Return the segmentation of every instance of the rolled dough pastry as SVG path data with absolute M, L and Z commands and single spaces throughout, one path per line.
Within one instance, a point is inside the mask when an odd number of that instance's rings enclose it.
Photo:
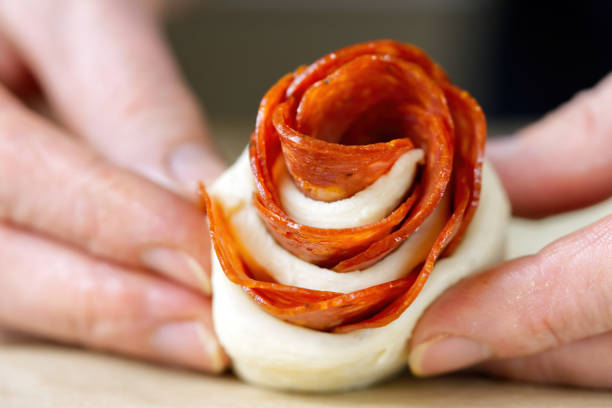
M 421 314 L 444 290 L 461 279 L 497 262 L 502 259 L 509 218 L 509 205 L 503 189 L 492 167 L 485 162 L 481 202 L 462 242 L 453 255 L 437 262 L 425 286 L 415 301 L 398 319 L 383 327 L 339 334 L 316 331 L 287 323 L 266 313 L 239 287 L 227 279 L 213 252 L 213 313 L 215 329 L 222 344 L 231 358 L 236 373 L 245 380 L 262 386 L 301 391 L 334 391 L 362 387 L 380 380 L 405 367 L 407 360 L 407 345 L 413 328 Z M 417 240 L 408 240 L 397 250 L 382 261 L 365 270 L 340 274 L 302 261 L 281 247 L 268 235 L 252 204 L 253 182 L 246 153 L 212 186 L 211 193 L 223 206 L 239 236 L 243 237 L 242 244 L 278 279 L 285 283 L 321 289 L 351 291 L 357 288 L 371 286 L 375 281 L 393 279 L 403 258 L 410 255 Z M 383 191 L 379 196 L 372 196 L 372 202 L 386 195 Z M 394 189 L 394 183 L 389 181 L 387 189 Z M 348 283 L 342 287 L 343 279 Z
M 250 144 L 237 162 L 202 196 L 207 209 L 213 244 L 213 316 L 218 337 L 232 359 L 235 370 L 245 380 L 265 386 L 298 391 L 333 391 L 365 386 L 392 374 L 406 365 L 408 343 L 416 321 L 428 305 L 450 285 L 502 259 L 510 208 L 493 168 L 483 162 L 487 126 L 480 106 L 468 93 L 454 86 L 442 70 L 418 48 L 386 39 L 343 48 L 281 78 L 263 97 Z

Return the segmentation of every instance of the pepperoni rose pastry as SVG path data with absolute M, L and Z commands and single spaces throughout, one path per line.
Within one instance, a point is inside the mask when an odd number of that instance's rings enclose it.
M 203 191 L 214 248 L 213 264 L 214 316 L 216 330 L 239 375 L 254 383 L 294 390 L 334 390 L 365 385 L 389 375 L 405 365 L 407 344 L 414 324 L 423 311 L 448 285 L 501 259 L 509 206 L 491 167 L 483 163 L 486 128 L 484 116 L 475 99 L 451 83 L 441 68 L 417 47 L 392 41 L 373 41 L 338 50 L 281 78 L 263 97 L 249 146 L 239 160 L 215 183 L 208 194 Z

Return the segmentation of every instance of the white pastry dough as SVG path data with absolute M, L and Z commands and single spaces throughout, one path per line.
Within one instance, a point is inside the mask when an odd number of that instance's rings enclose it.
M 502 259 L 509 216 L 509 206 L 503 189 L 492 168 L 485 163 L 483 174 L 483 186 L 480 204 L 462 242 L 452 256 L 438 261 L 425 286 L 414 302 L 399 318 L 387 325 L 376 329 L 364 329 L 344 334 L 334 334 L 312 330 L 287 323 L 268 314 L 237 286 L 228 280 L 213 253 L 213 314 L 216 333 L 232 360 L 236 373 L 247 381 L 268 387 L 304 391 L 334 391 L 364 386 L 385 378 L 405 366 L 407 357 L 407 344 L 416 321 L 431 302 L 455 282 Z M 222 205 L 236 236 L 240 239 L 242 248 L 281 283 L 314 289 L 348 292 L 401 277 L 400 271 L 405 271 L 422 260 L 425 255 L 418 253 L 423 241 L 435 238 L 445 219 L 446 208 L 439 208 L 416 233 L 389 256 L 368 269 L 341 274 L 304 262 L 279 246 L 267 232 L 251 203 L 254 188 L 246 153 L 213 186 L 210 193 Z M 406 174 L 393 174 L 391 170 L 387 175 L 387 188 L 393 189 Z M 372 201 L 394 196 L 381 193 L 370 197 Z M 366 195 L 368 189 L 375 187 L 376 182 L 361 192 Z
M 331 202 L 318 201 L 305 196 L 296 186 L 286 171 L 279 181 L 279 192 L 283 208 L 287 215 L 301 224 L 322 228 L 341 228 L 356 227 L 372 223 L 381 219 L 397 207 L 414 180 L 418 164 L 423 161 L 424 155 L 422 149 L 413 149 L 400 157 L 386 174 L 382 176 L 367 188 L 345 199 Z

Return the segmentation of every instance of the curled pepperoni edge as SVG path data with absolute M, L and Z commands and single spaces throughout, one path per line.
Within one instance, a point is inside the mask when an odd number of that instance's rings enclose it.
M 385 40 L 352 46 L 324 57 L 310 66 L 287 75 L 268 91 L 260 106 L 256 127 L 250 142 L 250 159 L 256 187 L 253 201 L 268 229 L 280 244 L 298 256 L 301 248 L 310 248 L 312 238 L 333 246 L 335 237 L 347 242 L 355 231 L 386 232 L 364 246 L 362 241 L 355 256 L 326 258 L 338 262 L 331 268 L 339 273 L 369 267 L 388 254 L 412 234 L 432 212 L 448 189 L 452 194 L 453 209 L 450 217 L 435 241 L 423 264 L 411 271 L 403 278 L 346 294 L 306 289 L 252 278 L 250 267 L 240 253 L 239 247 L 221 207 L 210 198 L 202 185 L 202 198 L 207 210 L 212 240 L 221 267 L 230 281 L 242 287 L 251 298 L 272 315 L 291 323 L 317 330 L 341 333 L 384 326 L 399 317 L 412 303 L 423 287 L 436 261 L 442 254 L 449 255 L 456 249 L 476 210 L 480 195 L 482 163 L 486 136 L 486 124 L 481 108 L 468 93 L 450 84 L 441 69 L 416 47 Z M 409 69 L 437 84 L 442 102 L 434 114 L 414 104 L 400 104 L 398 110 L 412 120 L 419 118 L 413 128 L 422 130 L 411 134 L 414 143 L 425 150 L 426 162 L 421 183 L 391 215 L 376 223 L 356 228 L 324 230 L 302 225 L 292 220 L 282 211 L 274 185 L 273 169 L 276 159 L 285 151 L 281 138 L 306 140 L 306 146 L 327 144 L 349 149 L 368 149 L 375 145 L 344 146 L 303 135 L 292 134 L 295 123 L 281 117 L 288 114 L 277 107 L 325 77 L 349 60 L 369 53 L 381 55 L 391 62 L 397 55 L 410 57 L 412 61 L 421 65 Z M 392 217 L 401 209 L 409 212 L 398 225 Z

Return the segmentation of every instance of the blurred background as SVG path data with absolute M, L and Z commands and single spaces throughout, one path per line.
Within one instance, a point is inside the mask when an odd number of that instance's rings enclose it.
M 220 150 L 228 160 L 233 160 L 252 130 L 259 101 L 268 88 L 284 74 L 303 64 L 308 64 L 331 51 L 355 43 L 384 37 L 414 44 L 422 48 L 445 69 L 453 82 L 470 92 L 481 104 L 488 118 L 490 136 L 509 134 L 564 102 L 580 90 L 592 86 L 612 69 L 612 0 L 557 1 L 499 0 L 361 0 L 345 1 L 323 0 L 296 1 L 284 0 L 210 0 L 196 3 L 173 18 L 168 26 L 169 37 L 186 77 L 205 107 Z

